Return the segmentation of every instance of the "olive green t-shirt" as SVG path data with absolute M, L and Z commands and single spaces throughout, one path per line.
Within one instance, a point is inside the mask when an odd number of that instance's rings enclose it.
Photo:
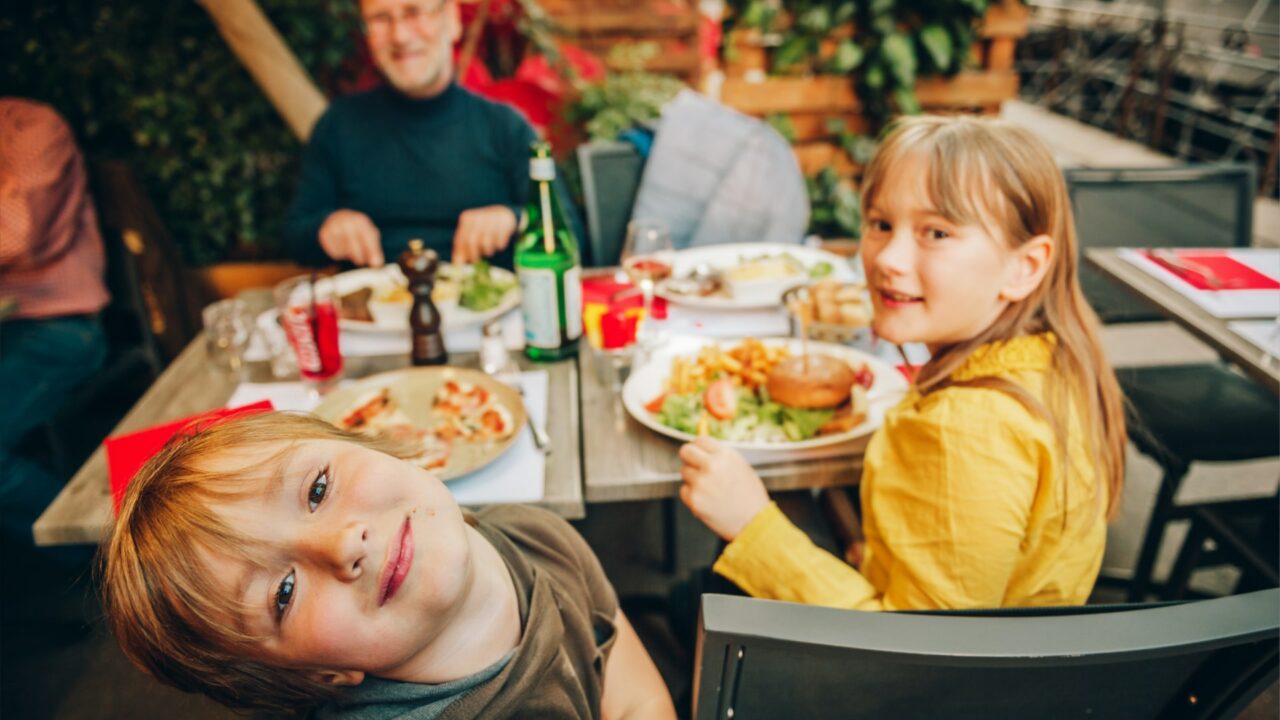
M 509 568 L 517 593 L 522 627 L 521 639 L 513 651 L 495 664 L 471 676 L 440 685 L 397 682 L 370 677 L 363 684 L 348 691 L 337 704 L 324 707 L 317 716 L 345 720 L 449 720 L 465 718 L 600 718 L 604 666 L 615 636 L 614 620 L 618 607 L 616 595 L 591 549 L 568 523 L 548 511 L 526 506 L 492 506 L 474 515 L 476 529 L 492 544 Z

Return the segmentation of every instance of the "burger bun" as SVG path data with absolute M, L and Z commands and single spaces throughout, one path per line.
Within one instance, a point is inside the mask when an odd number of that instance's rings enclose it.
M 844 361 L 828 355 L 812 354 L 805 356 L 792 356 L 777 363 L 768 374 L 766 386 L 771 400 L 787 406 L 808 409 L 824 409 L 837 407 L 849 400 L 856 376 L 852 368 Z

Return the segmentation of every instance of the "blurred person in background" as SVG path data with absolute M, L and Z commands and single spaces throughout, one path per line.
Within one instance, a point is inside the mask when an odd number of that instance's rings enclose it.
M 372 61 L 387 83 L 382 88 L 336 98 L 316 124 L 306 148 L 300 182 L 284 228 L 284 243 L 295 260 L 312 266 L 343 260 L 361 266 L 379 267 L 402 252 L 410 238 L 421 238 L 445 260 L 464 263 L 486 258 L 510 268 L 510 244 L 523 209 L 529 183 L 529 146 L 536 137 L 533 127 L 514 109 L 477 96 L 455 83 L 453 47 L 463 31 L 457 0 L 361 0 L 360 8 Z
M 54 416 L 77 386 L 102 366 L 106 353 L 105 335 L 98 314 L 110 299 L 104 283 L 104 252 L 96 212 L 88 190 L 85 163 L 68 125 L 50 106 L 24 99 L 0 96 L 0 316 L 0 465 L 0 529 L 4 542 L 32 543 L 32 524 L 60 490 L 65 478 L 56 478 L 49 470 L 18 452 L 30 432 Z

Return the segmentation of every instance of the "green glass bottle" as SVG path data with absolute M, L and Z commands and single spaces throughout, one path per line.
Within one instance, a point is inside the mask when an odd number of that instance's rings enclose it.
M 530 155 L 530 196 L 521 221 L 520 236 L 514 252 L 514 265 L 520 284 L 527 356 L 535 360 L 557 360 L 575 354 L 582 331 L 581 263 L 577 241 L 554 192 L 555 167 L 548 142 L 539 141 L 532 144 Z

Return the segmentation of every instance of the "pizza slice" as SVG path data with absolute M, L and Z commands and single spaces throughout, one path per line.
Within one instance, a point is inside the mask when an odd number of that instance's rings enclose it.
M 370 435 L 382 433 L 401 443 L 417 453 L 405 459 L 409 462 L 429 470 L 439 469 L 447 465 L 451 451 L 449 440 L 427 430 L 416 427 L 405 413 L 398 407 L 390 396 L 390 388 L 384 388 L 361 395 L 339 421 L 339 427 Z

